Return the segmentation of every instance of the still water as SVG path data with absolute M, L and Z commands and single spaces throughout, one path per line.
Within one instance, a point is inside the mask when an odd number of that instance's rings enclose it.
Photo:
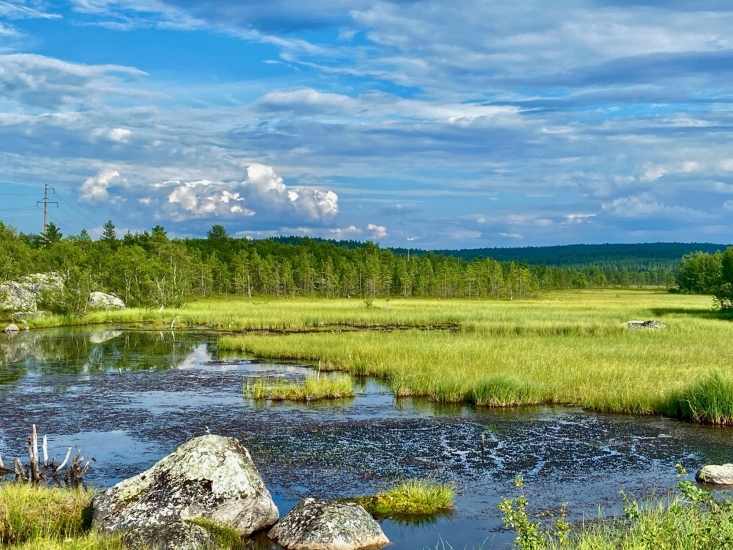
M 301 378 L 311 371 L 307 365 L 275 363 L 218 353 L 215 333 L 161 332 L 100 328 L 93 330 L 55 330 L 24 332 L 14 336 L 0 335 L 0 455 L 8 459 L 23 455 L 31 422 L 49 436 L 50 455 L 62 456 L 70 445 L 95 458 L 86 480 L 98 487 L 106 487 L 147 468 L 188 439 L 206 432 L 237 437 L 250 451 L 283 516 L 304 496 L 328 498 L 374 493 L 402 478 L 427 477 L 454 483 L 459 495 L 454 513 L 430 523 L 409 526 L 388 520 L 381 522 L 393 549 L 448 548 L 508 548 L 514 536 L 503 530 L 497 505 L 503 496 L 515 496 L 514 478 L 521 473 L 532 510 L 556 509 L 566 502 L 573 521 L 618 513 L 622 504 L 620 489 L 636 499 L 667 492 L 677 485 L 674 466 L 679 461 L 691 472 L 706 463 L 729 462 L 733 453 L 732 431 L 692 425 L 659 417 L 647 418 L 589 413 L 573 408 L 539 407 L 504 410 L 479 410 L 467 406 L 442 407 L 421 399 L 395 399 L 388 388 L 370 379 L 360 384 L 356 398 L 318 404 L 254 403 L 242 397 L 243 381 L 265 375 Z

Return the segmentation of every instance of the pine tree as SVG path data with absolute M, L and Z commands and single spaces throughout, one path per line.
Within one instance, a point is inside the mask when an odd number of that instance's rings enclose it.
M 117 240 L 116 235 L 115 226 L 113 222 L 110 220 L 103 225 L 103 232 L 100 240 L 112 243 Z

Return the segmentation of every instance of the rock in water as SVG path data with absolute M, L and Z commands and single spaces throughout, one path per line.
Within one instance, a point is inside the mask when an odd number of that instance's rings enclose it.
M 268 532 L 268 537 L 289 550 L 354 550 L 370 548 L 380 548 L 389 543 L 380 526 L 363 507 L 355 503 L 330 503 L 307 497 L 297 505 L 278 523 Z
M 188 441 L 148 470 L 132 478 L 125 480 L 95 496 L 92 502 L 93 524 L 104 532 L 116 532 L 194 518 L 203 518 L 234 529 L 241 535 L 247 535 L 275 524 L 279 513 L 248 452 L 236 439 L 206 434 Z
M 725 464 L 721 465 L 706 465 L 696 473 L 696 480 L 705 483 L 721 485 L 733 485 L 733 464 Z
M 93 309 L 101 309 L 105 310 L 116 309 L 126 309 L 124 302 L 119 298 L 113 295 L 101 292 L 91 292 L 88 299 L 88 306 Z
M 202 527 L 186 522 L 170 522 L 162 525 L 152 525 L 145 527 L 139 527 L 125 532 L 122 538 L 126 548 L 130 550 L 217 550 L 218 546 L 212 536 Z
M 12 333 L 19 332 L 19 328 L 16 324 L 12 323 L 11 323 L 2 330 L 6 333 Z
M 664 327 L 664 324 L 659 321 L 653 320 L 647 320 L 643 321 L 637 320 L 633 320 L 626 323 L 627 328 L 632 329 L 659 329 Z

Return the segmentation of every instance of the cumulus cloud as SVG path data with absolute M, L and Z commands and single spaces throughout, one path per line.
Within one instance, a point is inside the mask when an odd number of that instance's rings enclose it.
M 78 196 L 80 202 L 95 203 L 100 203 L 110 201 L 110 196 L 108 190 L 111 186 L 123 186 L 125 181 L 117 170 L 108 168 L 102 170 L 95 176 L 87 178 L 80 187 Z
M 384 238 L 388 236 L 387 229 L 385 226 L 382 226 L 371 223 L 367 224 L 367 230 L 372 232 L 372 238 Z
M 523 235 L 518 233 L 514 233 L 500 232 L 499 235 L 505 238 L 518 239 L 522 239 Z
M 354 225 L 351 225 L 345 228 L 333 228 L 329 229 L 329 233 L 338 239 L 348 238 L 355 237 L 361 234 L 362 230 L 358 228 Z

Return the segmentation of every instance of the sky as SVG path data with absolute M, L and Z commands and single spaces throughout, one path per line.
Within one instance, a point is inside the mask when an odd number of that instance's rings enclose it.
M 339 239 L 374 240 L 387 247 L 462 248 L 618 242 L 692 241 L 730 243 L 733 218 L 733 3 L 728 0 L 452 0 L 314 0 L 310 2 L 291 0 L 0 0 L 0 220 L 28 234 L 41 232 L 43 184 L 51 185 L 49 217 L 67 235 L 86 229 L 95 238 L 106 220 L 114 220 L 118 233 L 142 231 L 161 224 L 172 236 L 203 236 L 213 224 L 222 224 L 232 236 L 259 238 L 284 234 Z

